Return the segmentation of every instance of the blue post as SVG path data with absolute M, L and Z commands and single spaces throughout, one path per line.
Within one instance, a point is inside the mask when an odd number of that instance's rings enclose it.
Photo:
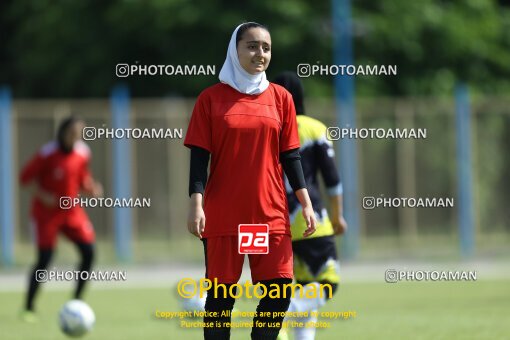
M 342 178 L 344 191 L 344 214 L 349 227 L 345 236 L 342 240 L 343 246 L 341 247 L 343 256 L 348 259 L 356 257 L 359 249 L 359 208 L 360 202 L 358 184 L 357 154 L 356 143 L 354 139 L 345 139 L 340 141 L 340 149 L 339 166 Z M 334 57 L 333 58 L 335 64 L 340 65 L 353 65 L 352 29 L 351 6 L 350 0 L 332 0 Z M 340 128 L 356 128 L 354 97 L 355 92 L 354 83 L 354 77 L 345 75 L 339 75 L 334 78 L 336 108 L 337 123 Z
M 471 128 L 471 115 L 468 89 L 465 84 L 459 84 L 456 88 L 455 99 L 456 97 L 456 121 L 457 163 L 458 185 L 458 198 L 456 203 L 458 208 L 458 214 L 460 249 L 462 257 L 469 257 L 473 255 L 475 247 L 474 240 L 473 198 L 472 189 Z
M 129 139 L 123 139 L 113 139 L 113 173 L 112 177 L 113 181 L 113 192 L 114 198 L 131 198 L 131 152 Z M 126 208 L 114 208 L 114 221 L 115 247 L 117 258 L 122 261 L 130 261 L 132 257 L 132 217 L 131 210 Z M 129 120 L 130 112 L 129 91 L 126 86 L 120 85 L 114 88 L 111 94 L 111 119 L 113 128 L 129 128 L 130 124 Z
M 13 160 L 12 153 L 12 116 L 11 93 L 9 87 L 1 87 L 0 90 L 0 179 L 0 228 L 1 248 L 0 261 L 2 265 L 9 266 L 13 264 L 13 247 L 14 243 L 13 230 L 14 227 L 13 186 L 17 181 L 13 176 L 12 169 Z

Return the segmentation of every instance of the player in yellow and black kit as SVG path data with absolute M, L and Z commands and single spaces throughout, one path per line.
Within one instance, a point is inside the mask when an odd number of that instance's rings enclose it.
M 292 237 L 292 246 L 294 254 L 294 272 L 295 280 L 303 285 L 308 284 L 330 284 L 334 293 L 340 280 L 339 273 L 339 264 L 336 248 L 335 235 L 343 234 L 347 228 L 342 212 L 342 184 L 335 164 L 333 144 L 326 137 L 326 126 L 321 122 L 315 119 L 304 115 L 303 94 L 303 88 L 300 80 L 295 73 L 285 72 L 278 76 L 273 82 L 284 87 L 292 94 L 297 115 L 301 162 L 307 187 L 317 219 L 316 232 L 312 235 L 305 239 L 302 235 L 306 227 L 306 223 L 300 213 L 299 203 L 290 186 L 286 180 Z M 312 299 L 295 297 L 291 301 L 288 311 L 292 312 L 317 311 L 327 300 L 318 296 Z M 295 328 L 295 339 L 305 340 L 314 339 L 315 335 L 315 327 Z M 329 215 L 320 196 L 318 177 L 320 171 L 328 193 L 330 206 Z M 309 312 L 309 317 L 299 321 L 304 322 L 317 321 Z

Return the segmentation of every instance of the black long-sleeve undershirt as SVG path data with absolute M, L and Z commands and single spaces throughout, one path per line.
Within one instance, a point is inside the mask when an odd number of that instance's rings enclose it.
M 210 152 L 202 148 L 193 146 L 191 149 L 190 168 L 189 191 L 189 197 L 194 193 L 204 193 L 205 188 L 208 176 L 207 169 L 210 157 Z
M 306 188 L 306 184 L 301 163 L 301 157 L 298 148 L 281 153 L 280 156 L 280 160 L 285 173 L 292 188 L 294 192 L 300 189 Z

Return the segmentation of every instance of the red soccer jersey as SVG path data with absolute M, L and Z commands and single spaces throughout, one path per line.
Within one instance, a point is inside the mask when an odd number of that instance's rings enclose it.
M 291 95 L 282 87 L 273 83 L 260 95 L 249 95 L 241 93 L 222 82 L 203 91 L 199 96 L 195 105 L 184 143 L 187 147 L 196 146 L 208 150 L 211 154 L 210 172 L 204 195 L 204 210 L 206 218 L 204 237 L 238 235 L 238 224 L 268 224 L 271 234 L 290 234 L 290 227 L 285 189 L 279 159 L 279 153 L 300 147 L 294 104 Z
M 43 190 L 54 195 L 56 200 L 56 206 L 52 207 L 48 207 L 36 197 L 32 200 L 32 212 L 36 218 L 42 215 L 46 216 L 59 213 L 72 214 L 74 210 L 78 213 L 83 208 L 76 206 L 67 210 L 63 210 L 59 208 L 59 198 L 67 196 L 73 198 L 78 196 L 80 189 L 87 187 L 87 184 L 90 179 L 90 174 L 88 168 L 88 164 L 90 157 L 90 151 L 87 145 L 81 141 L 76 142 L 72 152 L 68 154 L 61 151 L 56 142 L 50 142 L 43 146 L 40 150 L 25 166 L 21 172 L 20 179 L 22 184 L 26 184 L 34 179 Z

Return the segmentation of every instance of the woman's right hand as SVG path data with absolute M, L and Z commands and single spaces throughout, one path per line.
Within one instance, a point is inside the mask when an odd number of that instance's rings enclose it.
M 202 205 L 202 193 L 193 193 L 190 199 L 190 202 L 188 218 L 187 224 L 189 232 L 197 237 L 202 238 L 202 234 L 205 229 L 205 214 Z

